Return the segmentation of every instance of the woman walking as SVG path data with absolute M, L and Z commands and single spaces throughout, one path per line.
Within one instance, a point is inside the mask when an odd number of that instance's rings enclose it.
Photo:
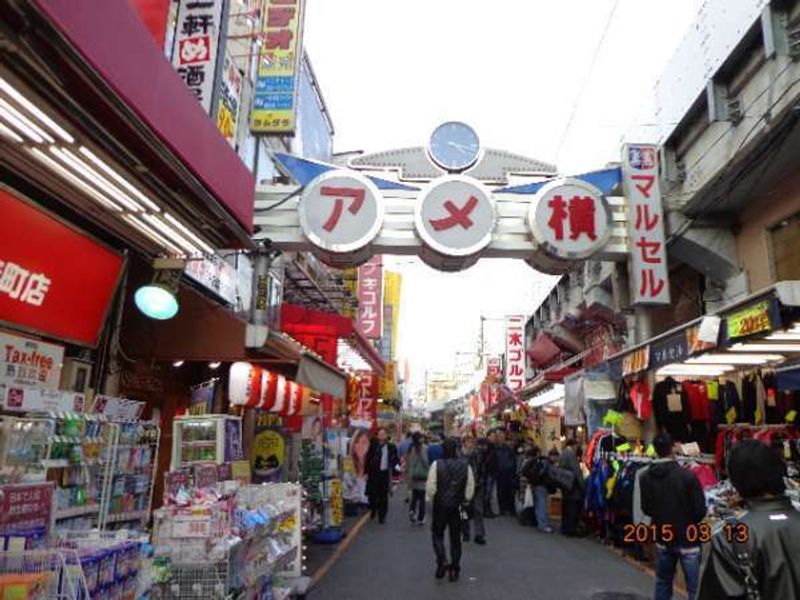
M 412 437 L 411 445 L 406 454 L 406 466 L 408 470 L 407 483 L 411 492 L 411 500 L 409 510 L 409 517 L 412 525 L 424 525 L 426 505 L 425 496 L 426 483 L 429 469 L 429 464 L 427 456 L 427 448 L 422 444 L 422 433 L 415 432 Z

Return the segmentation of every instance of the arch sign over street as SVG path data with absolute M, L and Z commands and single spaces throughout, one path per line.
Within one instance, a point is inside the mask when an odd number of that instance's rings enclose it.
M 283 169 L 303 187 L 275 185 L 258 189 L 255 224 L 259 230 L 255 239 L 269 239 L 274 248 L 293 251 L 311 251 L 329 265 L 340 268 L 361 265 L 377 254 L 416 255 L 432 267 L 445 271 L 465 270 L 480 258 L 520 258 L 542 272 L 562 275 L 587 259 L 628 262 L 633 296 L 636 304 L 669 304 L 664 222 L 659 185 L 657 147 L 634 144 L 624 146 L 621 166 L 571 177 L 557 177 L 555 167 L 503 151 L 477 148 L 477 138 L 464 129 L 452 130 L 458 141 L 449 140 L 452 123 L 438 127 L 428 148 L 408 148 L 355 157 L 346 168 L 284 155 L 275 156 Z

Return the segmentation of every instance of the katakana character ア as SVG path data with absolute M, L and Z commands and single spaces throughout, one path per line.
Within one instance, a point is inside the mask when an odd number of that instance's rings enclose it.
M 365 194 L 365 190 L 357 188 L 341 188 L 337 187 L 323 186 L 320 190 L 321 195 L 336 198 L 332 212 L 325 224 L 323 225 L 323 229 L 329 232 L 333 232 L 337 225 L 342 215 L 344 208 L 344 201 L 343 197 L 352 198 L 348 211 L 354 215 L 358 214 L 364 204 Z
M 595 221 L 595 203 L 591 196 L 576 196 L 569 200 L 569 214 L 570 236 L 570 240 L 577 240 L 581 234 L 586 234 L 592 241 L 596 240 Z
M 521 333 L 510 333 L 508 337 L 508 345 L 517 346 L 521 346 L 523 345 Z
M 548 205 L 552 210 L 551 216 L 548 222 L 548 226 L 554 231 L 555 239 L 560 241 L 564 239 L 564 220 L 569 216 L 567 210 L 566 211 L 567 204 L 563 199 L 561 195 L 555 195 L 548 203 Z
M 27 280 L 30 275 L 29 271 L 14 263 L 6 262 L 0 278 L 0 293 L 8 294 L 13 299 L 18 299 L 23 290 Z
M 209 36 L 199 36 L 179 41 L 179 55 L 181 64 L 187 64 L 205 62 L 209 61 L 211 57 L 211 42 Z
M 636 214 L 635 229 L 640 230 L 644 224 L 645 231 L 651 231 L 656 227 L 660 219 L 660 215 L 657 214 L 653 215 L 650 214 L 650 206 L 645 204 L 640 204 L 636 206 Z
M 475 196 L 471 196 L 461 209 L 453 201 L 448 200 L 444 203 L 444 207 L 450 215 L 440 219 L 430 220 L 431 225 L 435 231 L 440 231 L 447 230 L 459 225 L 465 230 L 469 230 L 475 223 L 468 217 L 477 206 L 479 201 Z
M 185 35 L 190 36 L 201 31 L 206 34 L 210 28 L 214 25 L 213 20 L 213 16 L 208 14 L 200 15 L 190 15 L 192 14 L 186 16 L 183 22 L 182 33 Z
M 632 175 L 631 178 L 634 181 L 636 189 L 646 198 L 650 199 L 650 192 L 655 183 L 655 175 Z M 643 183 L 637 183 L 639 182 L 645 182 Z
M 269 50 L 280 49 L 288 50 L 290 48 L 293 37 L 293 32 L 287 28 L 282 30 L 274 31 L 268 31 L 266 34 L 265 48 Z
M 659 264 L 662 262 L 662 258 L 657 254 L 660 252 L 662 244 L 657 241 L 648 241 L 645 237 L 641 237 L 636 243 L 636 246 L 641 249 L 641 258 L 643 262 L 653 264 Z
M 267 27 L 272 28 L 285 28 L 289 26 L 295 14 L 295 9 L 290 7 L 270 7 L 268 11 Z
M 36 306 L 41 306 L 52 281 L 43 274 L 32 274 L 29 278 L 20 298 L 20 300 L 29 304 Z
M 641 284 L 639 292 L 641 297 L 648 296 L 652 298 L 658 296 L 664 287 L 666 282 L 660 278 L 656 281 L 656 275 L 653 269 L 649 268 L 645 268 L 641 270 Z

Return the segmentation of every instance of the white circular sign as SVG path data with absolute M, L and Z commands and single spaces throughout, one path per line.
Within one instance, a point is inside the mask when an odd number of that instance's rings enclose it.
M 531 203 L 528 214 L 528 224 L 534 239 L 541 248 L 552 257 L 570 260 L 581 260 L 590 257 L 606 245 L 611 235 L 612 225 L 612 216 L 610 208 L 602 192 L 594 186 L 581 180 L 570 178 L 562 178 L 544 185 L 535 196 Z
M 332 253 L 349 253 L 363 248 L 373 241 L 382 227 L 384 216 L 384 207 L 377 187 L 367 178 L 355 172 L 344 170 L 327 171 L 309 183 L 303 193 L 298 205 L 298 216 L 303 233 L 316 246 Z
M 439 178 L 433 181 L 422 194 L 415 210 L 415 221 L 417 232 L 428 247 L 445 256 L 460 257 L 473 255 L 489 245 L 495 225 L 495 214 L 494 201 L 488 190 L 476 180 L 462 175 L 451 175 Z

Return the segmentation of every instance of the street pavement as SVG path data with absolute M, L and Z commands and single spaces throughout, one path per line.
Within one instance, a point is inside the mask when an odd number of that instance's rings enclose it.
M 503 517 L 487 520 L 487 545 L 464 544 L 461 579 L 454 583 L 434 578 L 435 566 L 429 522 L 424 527 L 412 527 L 409 522 L 401 488 L 391 500 L 389 516 L 384 526 L 373 520 L 365 526 L 339 560 L 308 595 L 311 600 L 634 600 L 652 598 L 654 583 L 651 577 L 592 540 L 565 538 L 558 534 L 548 535 L 520 525 L 515 518 Z

